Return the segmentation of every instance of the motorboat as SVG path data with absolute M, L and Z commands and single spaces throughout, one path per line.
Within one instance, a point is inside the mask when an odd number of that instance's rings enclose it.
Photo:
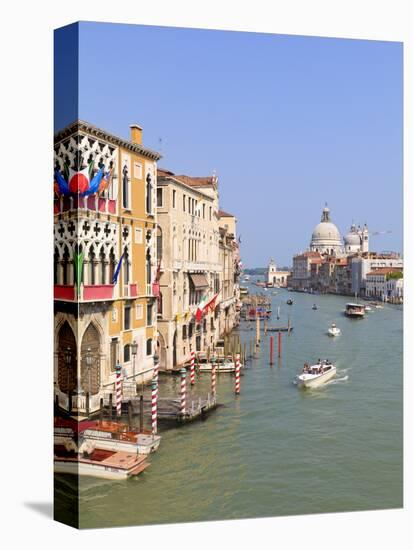
M 332 323 L 330 327 L 327 332 L 331 336 L 336 336 L 340 334 L 341 332 L 341 330 L 337 327 L 335 323 Z
M 317 310 L 318 309 L 316 304 L 313 304 L 312 308 L 313 310 Z
M 89 443 L 97 448 L 115 452 L 120 451 L 128 453 L 135 453 L 143 455 L 147 455 L 157 450 L 160 444 L 161 436 L 152 434 L 149 430 L 138 431 L 130 430 L 126 424 L 116 421 L 89 421 L 77 422 L 70 419 L 56 419 L 54 429 L 54 443 L 65 445 L 68 440 L 72 439 L 76 446 L 80 449 L 81 445 Z
M 325 360 L 318 363 L 310 366 L 306 363 L 301 374 L 297 375 L 296 379 L 298 387 L 307 388 L 315 388 L 320 386 L 324 384 L 336 376 L 336 367 L 331 363 L 327 360 Z
M 346 306 L 345 313 L 348 317 L 357 318 L 363 318 L 365 314 L 365 306 L 364 304 L 352 303 L 347 303 Z
M 66 474 L 83 475 L 113 480 L 122 480 L 140 474 L 150 465 L 147 461 L 147 456 L 119 451 L 117 452 L 95 448 L 90 445 L 86 448 L 83 444 L 83 449 L 75 450 L 64 445 L 54 445 L 54 472 Z
M 293 300 L 292 299 L 288 299 L 286 303 L 289 305 L 293 305 Z
M 219 355 L 215 364 L 217 374 L 218 373 L 231 373 L 235 372 L 235 363 L 232 356 L 224 357 Z M 198 365 L 198 372 L 203 373 L 208 372 L 209 374 L 212 370 L 212 362 L 205 356 L 199 356 L 197 361 Z
M 372 310 L 371 306 L 367 305 L 365 305 L 365 311 L 367 312 L 372 311 Z

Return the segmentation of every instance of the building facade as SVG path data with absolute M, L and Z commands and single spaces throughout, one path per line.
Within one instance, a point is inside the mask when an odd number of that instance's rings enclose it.
M 279 271 L 275 262 L 273 259 L 271 259 L 268 266 L 267 277 L 267 286 L 276 287 L 286 287 L 288 278 L 292 274 L 288 271 Z
M 82 413 L 98 410 L 101 399 L 107 399 L 109 394 L 114 392 L 115 368 L 119 363 L 122 367 L 125 384 L 151 378 L 153 369 L 157 324 L 154 289 L 157 262 L 156 251 L 156 186 L 158 153 L 142 146 L 142 128 L 132 124 L 130 140 L 122 139 L 83 121 L 77 121 L 55 135 L 54 229 L 55 235 L 54 268 L 55 341 L 55 397 L 60 407 Z
M 172 368 L 183 364 L 189 360 L 191 351 L 201 351 L 213 346 L 221 333 L 219 304 L 235 290 L 225 284 L 230 276 L 230 259 L 222 255 L 222 236 L 219 225 L 218 190 L 218 181 L 216 177 L 194 178 L 184 175 L 176 175 L 169 171 L 159 169 L 157 184 L 158 238 L 158 255 L 160 259 L 160 296 L 158 314 L 158 339 L 161 368 Z M 196 320 L 196 312 L 203 297 L 210 301 L 218 293 L 215 303 L 202 317 L 198 323 Z
M 382 267 L 370 271 L 366 276 L 366 297 L 378 299 L 384 301 L 390 301 L 401 302 L 403 299 L 403 279 L 401 270 L 397 271 L 391 267 Z

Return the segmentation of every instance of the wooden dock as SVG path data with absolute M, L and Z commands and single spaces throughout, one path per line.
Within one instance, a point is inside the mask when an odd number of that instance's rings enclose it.
M 208 394 L 207 399 L 199 397 L 187 400 L 187 405 L 185 413 L 180 411 L 181 402 L 179 398 L 159 397 L 157 405 L 157 416 L 160 421 L 174 421 L 178 423 L 187 423 L 192 421 L 205 419 L 209 413 L 216 409 L 219 405 L 215 399 Z M 147 398 L 143 398 L 143 405 L 144 409 L 143 411 L 145 415 L 150 415 L 151 407 L 151 400 Z M 133 414 L 140 414 L 140 404 L 139 399 L 132 399 L 131 401 Z

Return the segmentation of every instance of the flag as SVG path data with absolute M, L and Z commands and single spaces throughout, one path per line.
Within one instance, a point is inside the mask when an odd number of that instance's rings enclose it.
M 207 294 L 204 294 L 201 299 L 200 303 L 198 305 L 196 312 L 196 319 L 197 323 L 199 323 L 202 317 L 205 307 L 207 303 Z
M 204 309 L 205 314 L 206 313 L 211 310 L 212 312 L 215 308 L 216 304 L 216 300 L 218 296 L 220 291 L 219 292 L 215 294 L 211 300 L 207 303 Z
M 113 276 L 112 283 L 112 284 L 116 284 L 119 274 L 122 262 L 124 255 L 124 253 L 123 253 L 120 258 Z

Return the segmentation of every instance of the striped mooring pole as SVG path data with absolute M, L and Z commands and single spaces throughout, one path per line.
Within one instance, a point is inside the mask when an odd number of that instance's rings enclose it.
M 183 368 L 180 370 L 181 380 L 181 396 L 180 407 L 180 411 L 182 414 L 186 413 L 186 370 L 187 369 Z
M 195 352 L 193 351 L 191 351 L 191 355 L 190 374 L 190 384 L 193 385 L 195 384 Z
M 151 390 L 152 388 L 151 403 L 151 413 L 152 431 L 152 435 L 156 435 L 157 431 L 157 407 L 158 391 L 158 387 L 157 380 L 154 378 L 152 381 Z
M 213 400 L 216 396 L 216 361 L 215 357 L 212 357 L 211 360 L 212 367 L 211 372 L 211 393 Z
M 122 375 L 121 369 L 121 365 L 117 362 L 116 369 L 116 381 L 115 385 L 116 393 L 116 412 L 117 416 L 121 416 L 122 396 L 122 388 L 121 373 Z
M 235 370 L 235 394 L 238 395 L 240 394 L 240 358 L 239 354 L 236 355 Z

